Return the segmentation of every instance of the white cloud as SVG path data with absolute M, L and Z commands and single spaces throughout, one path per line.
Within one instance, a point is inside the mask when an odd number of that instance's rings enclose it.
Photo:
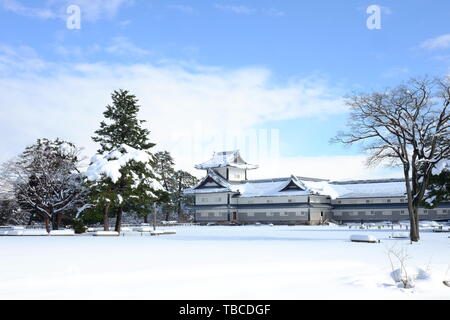
M 214 4 L 214 7 L 220 10 L 231 12 L 232 12 L 236 14 L 242 14 L 247 15 L 255 13 L 257 10 L 253 8 L 248 7 L 243 5 L 226 5 L 218 3 Z
M 114 18 L 119 13 L 122 8 L 133 4 L 133 0 L 73 0 L 51 0 L 56 4 L 61 3 L 64 9 L 65 8 L 70 5 L 78 5 L 81 9 L 82 14 L 82 18 L 91 21 L 95 21 L 99 19 L 105 18 L 110 19 Z
M 393 13 L 392 9 L 390 8 L 385 6 L 381 6 L 381 10 L 383 14 L 390 15 L 394 14 Z
M 262 9 L 263 13 L 264 13 L 268 15 L 276 17 L 280 17 L 285 15 L 285 12 L 282 11 L 275 8 L 264 8 L 266 9 Z
M 168 5 L 167 8 L 179 11 L 184 13 L 191 14 L 195 13 L 197 11 L 192 7 L 187 5 L 177 4 L 170 4 L 172 5 Z
M 44 71 L 48 64 L 40 58 L 33 48 L 27 46 L 13 47 L 5 45 L 0 45 L 0 74 L 4 76 L 13 75 L 17 73 L 24 73 Z
M 33 8 L 25 6 L 20 2 L 16 0 L 0 0 L 0 4 L 3 9 L 7 11 L 12 12 L 24 16 L 34 17 L 44 19 L 56 18 L 57 16 L 51 9 L 45 8 Z
M 391 68 L 382 73 L 382 76 L 386 78 L 391 78 L 402 77 L 408 74 L 409 74 L 410 70 L 408 68 L 404 67 L 395 67 Z
M 445 34 L 440 36 L 426 40 L 427 41 L 422 42 L 421 47 L 421 48 L 426 49 L 432 50 L 437 49 L 445 49 L 450 48 L 450 34 Z
M 57 54 L 66 58 L 75 59 L 83 59 L 90 58 L 94 55 L 99 54 L 107 54 L 111 56 L 118 56 L 132 58 L 142 58 L 151 54 L 151 51 L 138 46 L 127 38 L 125 37 L 115 37 L 108 43 L 104 44 L 98 43 L 88 46 L 80 47 L 82 46 L 71 46 L 57 45 L 54 47 Z
M 113 39 L 113 43 L 109 46 L 105 48 L 105 51 L 109 53 L 124 56 L 145 56 L 151 53 L 147 50 L 137 46 L 126 38 L 124 37 L 116 37 L 114 38 Z
M 320 178 L 332 180 L 350 180 L 361 179 L 402 177 L 401 172 L 398 168 L 390 168 L 384 167 L 368 168 L 366 165 L 366 157 L 362 155 L 360 156 L 329 156 L 307 157 L 291 157 L 276 159 L 261 159 L 259 162 L 260 168 L 249 173 L 249 178 L 259 178 L 286 177 L 292 174 L 299 176 L 307 177 Z
M 123 6 L 131 5 L 134 1 L 132 0 L 56 0 L 49 0 L 45 2 L 44 7 L 40 8 L 34 8 L 26 6 L 19 0 L 0 0 L 0 4 L 3 9 L 7 11 L 13 12 L 19 15 L 43 19 L 54 19 L 56 18 L 63 19 L 67 18 L 66 10 L 69 5 L 77 5 L 81 8 L 82 19 L 92 22 L 104 18 L 111 19 L 115 17 Z
M 173 154 L 180 168 L 191 170 L 194 164 L 203 161 L 221 146 L 211 138 L 224 134 L 229 137 L 239 137 L 240 133 L 266 121 L 330 115 L 345 112 L 340 89 L 330 86 L 323 78 L 315 77 L 293 80 L 280 84 L 274 83 L 270 71 L 263 67 L 233 69 L 173 63 L 154 64 L 86 63 L 57 64 L 39 59 L 31 49 L 8 47 L 0 53 L 0 65 L 3 69 L 0 78 L 0 93 L 2 100 L 0 111 L 0 134 L 4 137 L 0 142 L 0 162 L 22 151 L 24 146 L 41 137 L 69 139 L 86 148 L 86 154 L 91 155 L 98 147 L 90 141 L 94 131 L 98 128 L 105 106 L 110 103 L 110 95 L 113 90 L 121 88 L 128 89 L 139 98 L 141 106 L 141 117 L 147 120 L 151 133 L 151 140 L 158 143 L 157 150 L 168 150 Z M 316 166 L 306 167 L 300 162 L 294 167 L 295 162 L 288 162 L 293 164 L 292 173 L 315 176 L 325 172 Z M 273 167 L 273 175 L 281 175 L 289 167 L 283 164 L 279 167 Z M 28 68 L 37 62 L 38 67 Z M 331 158 L 329 166 L 334 164 Z
M 242 15 L 250 15 L 259 13 L 270 16 L 275 17 L 280 17 L 285 15 L 285 12 L 282 11 L 278 9 L 272 7 L 270 8 L 261 8 L 259 9 L 242 5 L 232 5 L 216 3 L 215 2 L 214 7 L 217 9 L 224 11 Z

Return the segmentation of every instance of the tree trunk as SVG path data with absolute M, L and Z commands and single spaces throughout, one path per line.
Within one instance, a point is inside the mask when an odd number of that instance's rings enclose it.
M 170 211 L 166 211 L 165 216 L 165 221 L 169 221 L 169 217 Z
M 45 216 L 44 219 L 45 227 L 48 234 L 50 231 L 49 217 Z
M 63 215 L 62 213 L 58 213 L 57 215 L 56 213 L 56 229 L 59 229 L 60 228 Z
M 177 214 L 178 220 L 180 219 L 181 207 L 181 198 L 180 196 L 182 192 L 182 176 L 180 175 L 178 187 L 178 193 L 177 210 Z
M 418 208 L 417 206 L 413 206 L 412 211 L 410 214 L 410 238 L 411 242 L 418 242 L 420 239 L 418 221 Z
M 144 216 L 144 223 L 148 223 L 148 214 L 147 214 L 145 215 Z
M 153 229 L 156 230 L 157 218 L 157 211 L 156 204 L 154 204 L 153 207 Z
M 52 228 L 54 230 L 58 230 L 57 224 L 56 213 L 55 215 L 54 210 L 51 206 L 49 210 L 50 212 Z
M 413 196 L 415 192 L 414 188 L 411 188 L 409 173 L 409 168 L 404 167 L 404 174 L 406 187 L 408 204 L 408 208 L 410 224 L 410 238 L 411 242 L 418 242 L 420 239 L 419 235 L 418 220 L 418 204 L 414 202 Z
M 121 227 L 122 218 L 123 210 L 120 206 L 118 209 L 118 210 L 117 214 L 115 227 L 115 231 L 120 233 Z
M 103 217 L 104 231 L 109 231 L 109 214 L 110 202 L 107 202 L 105 206 L 104 205 Z
M 177 211 L 177 215 L 178 219 L 180 219 L 181 209 L 181 200 L 178 200 Z
M 27 225 L 30 226 L 31 226 L 34 215 L 34 213 L 31 213 L 31 214 L 28 221 Z

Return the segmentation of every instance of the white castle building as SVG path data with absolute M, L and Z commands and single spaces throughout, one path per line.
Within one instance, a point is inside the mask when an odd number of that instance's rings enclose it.
M 194 167 L 198 169 L 206 170 L 207 174 L 196 187 L 184 190 L 184 194 L 193 196 L 195 200 L 194 205 L 188 208 L 193 212 L 196 222 L 205 223 L 213 222 L 222 223 L 243 223 L 306 224 L 318 224 L 325 221 L 348 222 L 402 221 L 409 220 L 404 179 L 365 180 L 353 181 L 333 181 L 295 176 L 283 178 L 252 180 L 247 180 L 247 171 L 257 169 L 259 166 L 249 164 L 244 161 L 238 151 L 214 153 L 213 157 L 208 161 Z M 444 203 L 432 210 L 422 208 L 418 211 L 421 220 L 450 220 L 450 203 Z

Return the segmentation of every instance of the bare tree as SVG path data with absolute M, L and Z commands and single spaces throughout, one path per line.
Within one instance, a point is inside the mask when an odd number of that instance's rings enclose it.
M 45 139 L 39 139 L 36 144 L 30 146 L 19 156 L 15 166 L 15 170 L 14 174 L 17 178 L 17 183 L 15 187 L 17 200 L 22 209 L 38 212 L 42 216 L 46 225 L 47 232 L 50 230 L 49 222 L 51 221 L 53 229 L 59 229 L 63 215 L 75 209 L 79 206 L 83 205 L 86 190 L 82 185 L 83 176 L 78 170 L 80 149 L 76 147 L 71 143 L 57 139 L 53 141 Z
M 450 78 L 439 78 L 434 80 L 424 79 L 411 79 L 406 83 L 390 90 L 365 94 L 360 94 L 349 97 L 346 102 L 350 109 L 349 132 L 339 132 L 332 141 L 346 144 L 363 143 L 363 149 L 369 153 L 368 165 L 384 164 L 402 167 L 405 180 L 410 222 L 410 240 L 416 242 L 420 239 L 419 233 L 418 208 L 424 197 L 433 168 L 442 160 L 448 158 L 450 154 L 450 140 L 449 136 L 450 116 Z
M 12 159 L 1 164 L 0 167 L 0 225 L 5 224 L 14 224 L 12 225 L 24 224 L 31 221 L 30 220 L 31 213 L 27 211 L 21 209 L 18 204 L 17 200 L 15 196 L 15 187 L 17 183 L 17 175 L 15 175 L 17 168 L 15 159 Z

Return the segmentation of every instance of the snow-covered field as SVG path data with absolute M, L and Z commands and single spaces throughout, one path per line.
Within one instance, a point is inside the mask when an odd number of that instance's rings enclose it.
M 410 245 L 408 240 L 395 240 L 388 238 L 393 231 L 386 229 L 357 230 L 353 228 L 332 226 L 309 227 L 305 226 L 241 226 L 237 227 L 205 226 L 176 227 L 178 234 L 154 237 L 131 234 L 121 237 L 95 237 L 86 235 L 71 237 L 0 237 L 0 299 L 7 299 L 189 299 L 450 299 L 450 288 L 443 285 L 443 280 L 450 280 L 450 270 L 446 275 L 450 262 L 450 241 L 448 233 L 422 232 L 422 242 Z M 404 246 L 411 257 L 406 263 L 409 268 L 419 267 L 429 272 L 430 278 L 416 281 L 415 289 L 399 289 L 390 276 L 391 266 L 386 252 L 396 242 L 398 248 Z M 371 234 L 380 239 L 382 243 L 371 244 L 350 242 L 349 237 L 354 234 Z

